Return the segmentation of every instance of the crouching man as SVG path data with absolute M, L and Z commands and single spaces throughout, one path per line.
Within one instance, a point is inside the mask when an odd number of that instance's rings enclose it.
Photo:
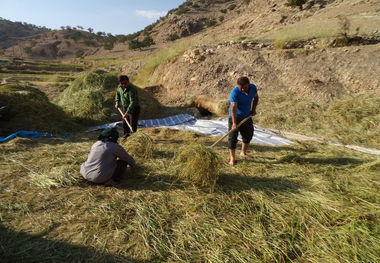
M 249 144 L 253 137 L 254 131 L 253 121 L 252 118 L 249 119 L 238 128 L 240 122 L 241 122 L 248 117 L 256 115 L 256 108 L 258 104 L 259 100 L 257 89 L 255 85 L 250 83 L 249 79 L 246 77 L 242 77 L 238 79 L 237 84 L 238 86 L 233 89 L 230 94 L 229 124 L 229 130 L 236 130 L 230 133 L 229 138 L 230 165 L 236 165 L 236 151 L 239 133 L 241 134 L 243 143 L 242 148 L 240 155 L 242 158 L 247 157 L 248 150 Z
M 106 129 L 99 135 L 98 140 L 95 144 L 93 144 L 87 160 L 81 166 L 80 172 L 83 177 L 90 182 L 98 184 L 113 185 L 120 181 L 124 173 L 128 166 L 135 166 L 135 161 L 124 149 L 124 148 L 117 143 L 119 135 L 115 128 L 109 128 L 111 129 Z

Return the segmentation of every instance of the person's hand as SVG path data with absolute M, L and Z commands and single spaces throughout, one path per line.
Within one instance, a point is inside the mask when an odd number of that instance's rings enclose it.
M 129 117 L 129 113 L 125 113 L 123 116 L 123 118 L 128 118 Z
M 115 104 L 115 108 L 118 109 L 122 107 L 118 104 Z
M 236 130 L 237 128 L 237 124 L 235 123 L 233 123 L 231 127 L 231 130 Z

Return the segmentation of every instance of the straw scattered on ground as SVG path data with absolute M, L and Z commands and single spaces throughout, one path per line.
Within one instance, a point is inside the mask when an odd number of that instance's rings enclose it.
M 344 149 L 312 143 L 279 147 L 255 145 L 251 158 L 240 162 L 234 167 L 224 166 L 213 193 L 172 180 L 171 164 L 178 147 L 196 139 L 198 143 L 209 145 L 218 138 L 200 136 L 190 132 L 154 129 L 147 129 L 143 131 L 156 142 L 157 148 L 154 158 L 147 160 L 137 160 L 141 167 L 135 172 L 129 173 L 121 185 L 115 188 L 108 188 L 81 183 L 79 172 L 80 164 L 85 161 L 92 144 L 96 141 L 97 133 L 83 134 L 64 140 L 38 140 L 16 139 L 0 146 L 0 253 L 4 262 L 66 261 L 105 262 L 196 262 L 200 260 L 211 263 L 234 262 L 248 263 L 255 262 L 327 262 L 366 263 L 379 262 L 380 240 L 379 189 L 380 171 L 375 157 Z M 55 178 L 62 167 L 77 168 L 73 176 L 79 180 L 73 186 L 38 187 L 30 178 L 30 170 Z M 212 149 L 218 154 L 227 158 L 226 142 Z M 203 155 L 196 160 L 202 163 L 205 159 Z M 50 174 L 52 167 L 57 168 Z M 17 164 L 7 159 L 14 159 Z

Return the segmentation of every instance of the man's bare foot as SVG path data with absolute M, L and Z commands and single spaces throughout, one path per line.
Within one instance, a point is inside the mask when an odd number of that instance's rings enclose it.
M 242 152 L 240 153 L 240 157 L 245 158 L 249 158 L 250 157 L 249 154 Z
M 229 165 L 234 166 L 238 163 L 237 162 L 236 160 L 230 160 L 229 163 Z

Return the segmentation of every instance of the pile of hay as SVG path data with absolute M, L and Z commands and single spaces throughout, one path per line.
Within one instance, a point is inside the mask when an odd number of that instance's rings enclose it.
M 74 117 L 84 120 L 107 121 L 115 121 L 120 119 L 119 113 L 114 108 L 114 98 L 116 90 L 119 84 L 117 76 L 107 72 L 98 70 L 86 74 L 77 78 L 69 87 L 65 89 L 57 99 L 57 104 Z M 142 118 L 150 118 L 161 117 L 162 112 L 160 103 L 147 92 L 142 89 L 138 89 L 141 109 L 140 116 Z
M 203 109 L 208 111 L 217 115 L 226 115 L 228 112 L 229 105 L 229 101 L 227 100 L 217 100 L 205 95 L 201 95 L 196 97 L 195 98 L 193 103 L 193 105 L 199 109 Z
M 143 159 L 148 159 L 152 158 L 155 150 L 155 146 L 154 142 L 152 138 L 146 134 L 140 131 L 139 131 L 131 135 L 126 141 L 122 142 L 122 145 L 131 156 Z
M 173 161 L 174 175 L 179 179 L 195 186 L 198 186 L 202 188 L 207 188 L 211 191 L 215 189 L 216 182 L 220 173 L 222 162 L 221 158 L 210 148 L 198 143 L 191 143 L 180 148 Z
M 73 116 L 82 119 L 86 119 L 104 121 L 108 119 L 111 114 L 111 110 L 113 110 L 114 102 L 114 92 L 118 84 L 118 80 L 117 76 L 111 74 L 100 70 L 90 72 L 76 79 L 58 98 L 57 103 Z
M 47 132 L 56 134 L 60 134 L 72 131 L 77 131 L 83 128 L 77 124 L 59 107 L 49 101 L 47 96 L 44 93 L 37 89 L 26 85 L 12 84 L 0 85 L 0 102 L 10 107 L 9 120 L 3 121 L 0 122 L 0 134 L 5 136 L 16 131 L 27 130 L 42 132 Z

